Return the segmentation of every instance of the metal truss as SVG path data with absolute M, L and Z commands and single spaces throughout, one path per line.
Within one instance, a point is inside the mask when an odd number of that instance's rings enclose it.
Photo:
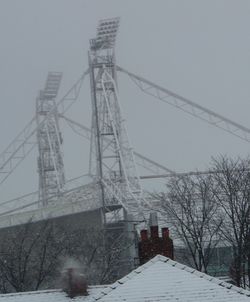
M 155 176 L 168 173 L 168 174 L 172 174 L 176 173 L 172 170 L 143 155 L 139 153 L 134 151 L 135 161 L 137 165 L 142 167 L 148 171 L 154 173 Z M 91 129 L 69 118 L 64 115 L 60 115 L 60 118 L 62 118 L 65 120 L 75 133 L 89 140 L 91 139 Z M 104 137 L 104 140 L 107 141 L 108 148 L 112 148 L 109 137 Z
M 151 175 L 144 175 L 140 176 L 140 179 L 156 179 L 163 178 L 178 177 L 193 176 L 204 175 L 213 174 L 222 173 L 222 171 L 214 170 L 209 170 L 205 171 L 195 171 L 181 172 L 177 172 L 165 174 Z
M 146 79 L 130 72 L 121 67 L 117 66 L 117 70 L 123 73 L 128 75 L 131 79 L 143 92 L 156 98 L 187 113 L 198 118 L 207 122 L 212 125 L 238 137 L 245 141 L 250 142 L 250 129 L 239 124 L 219 114 L 181 96 Z
M 99 24 L 97 31 L 97 38 L 90 40 L 89 64 L 92 107 L 92 126 L 91 133 L 90 166 L 89 174 L 94 175 L 94 179 L 99 186 L 99 196 L 100 204 L 106 212 L 112 205 L 121 205 L 126 209 L 129 214 L 138 214 L 138 209 L 143 205 L 142 192 L 134 158 L 134 154 L 131 147 L 122 115 L 118 97 L 117 89 L 116 68 L 114 47 L 116 34 L 118 29 L 119 19 L 114 19 L 102 20 Z M 104 214 L 104 224 L 106 223 Z
M 134 151 L 135 158 L 136 160 L 136 164 L 144 168 L 149 171 L 153 172 L 156 175 L 158 175 L 162 173 L 162 171 L 165 171 L 165 173 L 167 172 L 168 174 L 172 174 L 176 173 L 172 170 L 161 164 L 160 164 L 153 160 L 139 153 Z
M 44 90 L 40 91 L 39 95 L 36 102 L 36 112 L 37 126 L 45 117 L 45 121 L 41 126 L 37 128 L 37 138 L 39 155 L 38 160 L 39 186 L 39 199 L 42 206 L 46 206 L 52 195 L 56 200 L 62 193 L 65 182 L 63 158 L 61 147 L 62 143 L 62 136 L 59 127 L 58 110 L 55 104 L 55 99 L 57 95 L 62 77 L 62 73 L 58 72 L 49 72 Z M 52 112 L 50 111 L 54 108 Z
M 59 128 L 54 129 L 54 139 L 51 135 L 51 124 L 58 124 L 54 116 L 62 117 L 77 131 L 81 129 L 79 134 L 91 140 L 90 159 L 90 173 L 94 178 L 94 182 L 83 190 L 79 189 L 66 190 L 69 194 L 63 193 L 63 200 L 75 201 L 86 197 L 89 202 L 94 200 L 97 206 L 102 206 L 107 209 L 111 206 L 118 204 L 122 206 L 130 212 L 138 214 L 139 208 L 146 204 L 141 192 L 140 179 L 168 177 L 214 173 L 209 171 L 202 171 L 182 173 L 177 173 L 163 166 L 132 150 L 122 116 L 118 97 L 116 71 L 127 74 L 131 79 L 143 92 L 211 124 L 250 143 L 250 129 L 239 124 L 189 100 L 142 77 L 132 73 L 116 65 L 114 51 L 115 41 L 119 23 L 119 18 L 100 21 L 95 39 L 90 40 L 89 68 L 72 87 L 61 100 L 53 104 L 44 117 L 40 116 L 39 121 L 35 116 L 0 155 L 0 183 L 1 185 L 37 144 L 35 134 L 44 131 L 53 166 L 56 167 L 57 150 L 53 146 L 53 141 L 57 141 L 55 145 L 59 145 L 60 139 Z M 91 130 L 84 126 L 65 117 L 65 113 L 78 98 L 86 74 L 90 75 L 91 96 L 92 104 L 92 121 Z M 31 193 L 22 198 L 15 199 L 12 203 L 19 203 L 19 210 L 27 209 L 36 205 L 35 194 Z M 43 97 L 55 98 L 55 86 L 48 81 Z M 136 165 L 139 165 L 155 174 L 138 177 Z M 62 187 L 63 181 L 57 181 L 58 187 Z M 6 208 L 5 214 L 12 211 Z M 48 200 L 54 196 L 52 193 Z
M 35 135 L 37 133 L 37 129 L 42 126 L 45 122 L 53 113 L 55 109 L 60 113 L 63 114 L 69 109 L 78 98 L 80 91 L 82 85 L 85 77 L 89 73 L 88 69 L 58 102 L 56 102 L 54 106 L 46 116 L 37 124 L 36 117 L 33 118 L 26 126 L 9 145 L 0 155 L 0 185 L 10 176 L 15 169 L 26 157 L 32 150 L 36 146 L 37 142 Z
M 59 197 L 57 193 L 55 193 L 55 196 L 50 196 L 47 202 L 46 206 L 55 206 L 59 205 L 63 203 L 74 203 L 82 200 L 86 203 L 86 207 L 97 208 L 98 204 L 97 197 L 96 197 L 94 184 L 92 182 L 92 178 L 87 174 L 68 180 L 65 184 L 63 192 Z M 40 204 L 39 191 L 35 191 L 18 197 L 10 200 L 5 201 L 0 203 L 0 216 L 6 215 L 10 215 L 14 213 L 26 211 L 37 210 Z M 92 205 L 88 204 L 92 201 Z
M 178 177 L 204 175 L 221 173 L 224 171 L 215 170 L 195 171 L 179 172 L 175 172 L 167 167 L 162 165 L 143 155 L 134 151 L 135 159 L 137 165 L 140 166 L 146 170 L 155 173 L 150 175 L 140 175 L 139 178 L 143 180 L 151 179 L 168 178 L 177 176 Z M 60 118 L 64 119 L 68 124 L 73 131 L 79 135 L 89 140 L 91 139 L 91 129 L 69 118 L 64 115 L 60 115 Z M 107 139 L 109 138 L 104 138 Z
M 98 209 L 98 205 L 99 203 L 95 196 L 96 189 L 93 183 L 87 185 L 83 185 L 72 190 L 68 190 L 64 192 L 59 198 L 58 202 L 54 203 L 49 202 L 49 205 L 45 207 L 38 207 L 39 203 L 39 199 L 29 202 L 27 200 L 32 198 L 32 194 L 20 197 L 12 202 L 19 202 L 11 209 L 1 208 L 0 217 L 0 228 L 8 227 L 27 223 L 28 220 L 33 222 L 46 219 L 46 217 L 52 218 L 81 212 L 85 211 Z
M 34 136 L 36 132 L 36 121 L 35 116 L 26 126 L 8 146 L 0 155 L 0 186 L 4 182 L 15 169 L 22 161 L 32 150 L 36 145 L 36 140 Z

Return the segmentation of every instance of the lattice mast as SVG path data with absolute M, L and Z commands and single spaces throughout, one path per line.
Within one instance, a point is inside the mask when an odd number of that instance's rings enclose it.
M 46 82 L 44 90 L 42 90 L 37 98 L 36 105 L 37 134 L 38 148 L 39 153 L 38 160 L 39 186 L 39 200 L 41 206 L 45 206 L 52 202 L 57 200 L 62 191 L 65 182 L 63 158 L 61 149 L 62 141 L 61 133 L 59 127 L 57 107 L 55 101 L 62 77 L 62 73 L 56 72 L 49 72 Z
M 135 165 L 133 153 L 130 145 L 124 123 L 122 119 L 120 106 L 118 101 L 116 67 L 114 46 L 119 23 L 119 18 L 114 18 L 100 21 L 97 30 L 97 38 L 90 40 L 89 63 L 92 105 L 92 129 L 90 159 L 90 174 L 94 175 L 99 186 L 99 196 L 102 206 L 107 209 L 112 205 L 122 204 L 129 213 L 138 213 L 138 208 L 141 202 L 141 188 Z

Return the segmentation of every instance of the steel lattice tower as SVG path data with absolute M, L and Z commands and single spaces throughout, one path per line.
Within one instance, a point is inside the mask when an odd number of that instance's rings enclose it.
M 94 176 L 99 188 L 99 200 L 101 200 L 101 206 L 106 210 L 113 209 L 117 205 L 121 205 L 126 209 L 128 213 L 137 213 L 141 203 L 141 186 L 137 175 L 133 152 L 130 146 L 125 126 L 121 114 L 121 110 L 118 99 L 116 67 L 114 46 L 119 23 L 119 18 L 114 18 L 100 21 L 97 30 L 97 35 L 95 39 L 90 40 L 89 65 L 92 106 L 92 130 L 90 160 L 90 174 Z
M 56 72 L 50 72 L 47 78 L 44 90 L 41 91 L 37 99 L 36 104 L 37 133 L 38 149 L 39 153 L 38 162 L 39 184 L 39 198 L 41 206 L 45 206 L 52 202 L 57 200 L 62 191 L 65 180 L 64 175 L 64 168 L 61 148 L 62 142 L 61 134 L 59 128 L 58 117 L 58 113 L 55 101 L 61 80 L 62 76 L 62 73 Z

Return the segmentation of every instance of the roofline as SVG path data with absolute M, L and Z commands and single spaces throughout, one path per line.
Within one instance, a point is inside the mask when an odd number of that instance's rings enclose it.
M 124 277 L 120 279 L 113 284 L 108 286 L 98 295 L 94 297 L 93 296 L 93 301 L 97 301 L 111 292 L 111 291 L 124 284 L 128 281 L 132 279 L 136 276 L 155 263 L 160 261 L 168 264 L 172 266 L 193 274 L 200 278 L 206 279 L 207 280 L 224 288 L 232 290 L 240 294 L 250 297 L 250 291 L 243 289 L 221 280 L 201 272 L 195 269 L 179 263 L 166 257 L 161 255 L 157 255 L 146 263 L 141 266 L 140 266 Z
M 45 290 L 30 291 L 24 292 L 18 292 L 12 293 L 0 294 L 0 298 L 4 297 L 9 298 L 7 297 L 23 296 L 36 295 L 50 293 L 61 293 L 65 292 L 61 289 L 49 289 Z M 101 288 L 105 288 L 109 285 L 93 285 L 88 287 L 90 289 Z

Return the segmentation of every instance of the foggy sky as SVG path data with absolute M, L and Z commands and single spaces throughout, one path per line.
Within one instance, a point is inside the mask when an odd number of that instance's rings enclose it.
M 250 33 L 250 2 L 245 0 L 104 0 L 0 0 L 0 105 L 0 151 L 2 151 L 35 114 L 35 100 L 39 90 L 43 89 L 48 71 L 63 71 L 63 80 L 60 90 L 62 96 L 87 68 L 87 53 L 89 46 L 89 39 L 95 37 L 97 23 L 99 19 L 120 16 L 121 20 L 116 50 L 118 64 L 125 68 L 242 124 L 249 128 L 250 96 L 249 84 L 250 74 Z M 250 149 L 250 144 L 141 93 L 125 76 L 119 75 L 118 80 L 121 102 L 131 142 L 135 150 L 177 171 L 204 170 L 209 164 L 211 157 L 221 154 L 232 156 L 248 156 Z M 66 178 L 71 178 L 88 172 L 89 143 L 72 132 L 66 125 L 62 124 Z M 1 199 L 11 198 L 37 189 L 38 181 L 36 159 L 36 150 L 20 166 L 1 189 Z M 90 103 L 89 82 L 86 78 L 80 98 L 68 115 L 79 122 L 88 126 L 90 122 Z M 144 182 L 146 189 L 149 184 Z

